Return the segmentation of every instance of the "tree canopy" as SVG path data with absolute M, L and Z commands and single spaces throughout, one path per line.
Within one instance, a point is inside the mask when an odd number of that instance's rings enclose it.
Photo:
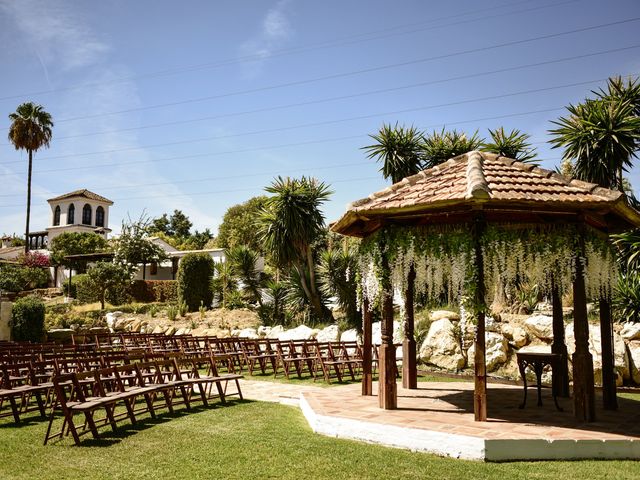
M 150 229 L 155 232 L 160 232 L 172 237 L 186 237 L 190 236 L 190 231 L 193 224 L 190 220 L 189 217 L 180 210 L 176 209 L 170 217 L 166 212 L 160 217 L 156 218 L 151 221 Z
M 143 214 L 138 220 L 134 221 L 129 218 L 127 221 L 123 221 L 120 236 L 113 240 L 114 256 L 115 260 L 120 263 L 129 267 L 130 271 L 134 271 L 140 264 L 144 265 L 152 263 L 158 263 L 167 258 L 166 254 L 162 248 L 151 241 L 149 237 L 149 228 L 150 222 Z
M 65 232 L 55 237 L 49 246 L 51 263 L 55 266 L 64 266 L 75 270 L 80 273 L 86 270 L 87 260 L 81 259 L 65 259 L 65 256 L 97 253 L 110 251 L 107 241 L 100 235 L 90 232 Z
M 221 248 L 232 248 L 241 245 L 247 246 L 249 248 L 262 254 L 265 253 L 261 238 L 257 232 L 257 220 L 262 209 L 265 207 L 268 197 L 264 196 L 256 196 L 240 204 L 234 205 L 227 210 L 219 227 L 216 242 L 217 246 Z
M 196 250 L 203 249 L 207 243 L 215 237 L 208 228 L 201 232 L 197 230 L 191 234 L 191 228 L 193 225 L 188 216 L 180 210 L 175 210 L 171 216 L 166 213 L 159 217 L 152 220 L 148 227 L 149 232 L 161 238 L 175 248 L 181 250 Z

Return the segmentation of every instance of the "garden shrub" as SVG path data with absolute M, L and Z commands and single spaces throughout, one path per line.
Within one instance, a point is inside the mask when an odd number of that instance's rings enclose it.
M 69 285 L 69 279 L 63 282 L 63 292 L 65 296 L 73 298 L 77 298 L 77 290 L 78 280 L 81 284 L 84 278 L 86 278 L 86 274 L 78 274 L 72 276 L 71 281 L 71 288 Z
M 2 264 L 0 267 L 0 289 L 12 292 L 19 292 L 21 291 L 47 287 L 50 276 L 48 269 L 44 268 L 9 264 Z
M 15 302 L 12 308 L 12 320 L 11 324 L 12 330 L 12 336 L 15 341 L 25 341 L 38 342 L 42 340 L 44 334 L 45 306 L 43 301 L 38 296 L 28 296 L 19 299 Z
M 154 289 L 155 295 L 154 300 L 157 302 L 177 302 L 178 299 L 177 286 L 178 285 L 176 280 L 163 280 L 161 281 L 154 281 Z
M 154 302 L 177 302 L 177 282 L 174 280 L 137 280 L 132 283 L 130 290 L 130 295 L 134 301 L 147 303 Z
M 184 256 L 181 261 L 179 266 L 177 283 L 178 301 L 180 303 L 184 302 L 190 312 L 197 311 L 200 305 L 210 306 L 213 300 L 213 292 L 211 286 L 211 280 L 214 274 L 214 261 L 208 254 L 192 253 Z
M 100 295 L 90 278 L 85 274 L 80 274 L 72 277 L 72 291 L 75 286 L 75 292 L 76 294 L 74 298 L 81 303 L 92 303 L 100 300 Z

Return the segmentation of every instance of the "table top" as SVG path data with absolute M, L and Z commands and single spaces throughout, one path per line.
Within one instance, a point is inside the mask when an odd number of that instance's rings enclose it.
M 550 353 L 542 352 L 515 352 L 518 358 L 528 359 L 551 360 L 561 357 L 561 354 L 554 353 L 548 352 Z

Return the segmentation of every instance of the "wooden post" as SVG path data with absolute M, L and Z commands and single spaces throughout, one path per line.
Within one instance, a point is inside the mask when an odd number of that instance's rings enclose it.
M 592 356 L 589 350 L 589 328 L 587 315 L 585 283 L 583 262 L 585 257 L 584 238 L 584 226 L 578 225 L 578 250 L 576 254 L 576 271 L 573 285 L 575 350 L 572 356 L 573 377 L 574 413 L 576 419 L 587 422 L 595 422 L 595 396 L 593 362 Z
M 417 389 L 417 372 L 416 349 L 416 343 L 414 335 L 414 291 L 416 274 L 415 269 L 411 267 L 408 275 L 407 284 L 404 301 L 404 329 L 403 352 L 402 377 L 403 388 L 410 389 Z
M 379 402 L 380 408 L 389 409 L 397 409 L 396 362 L 396 354 L 395 347 L 393 343 L 393 290 L 388 262 L 383 254 L 382 263 L 382 311 L 381 334 L 381 343 L 379 353 Z
M 474 373 L 474 417 L 475 421 L 487 421 L 486 382 L 486 355 L 485 335 L 484 274 L 484 270 L 481 246 L 481 238 L 484 228 L 484 216 L 479 212 L 475 217 L 474 222 L 473 235 L 475 255 L 476 277 L 477 282 L 474 302 L 478 311 L 477 316 L 477 326 L 475 334 Z
M 602 387 L 604 410 L 617 410 L 616 382 L 614 349 L 613 342 L 613 327 L 611 317 L 611 309 L 608 299 L 601 297 L 599 304 L 600 308 L 600 321 L 602 354 Z
M 558 354 L 562 355 L 562 359 L 558 367 L 552 371 L 552 387 L 555 395 L 561 397 L 570 397 L 568 367 L 568 353 L 565 340 L 565 331 L 561 298 L 559 289 L 555 282 L 552 282 L 553 333 L 553 342 L 551 348 L 552 353 Z
M 372 396 L 373 392 L 372 383 L 373 385 L 372 364 L 372 314 L 368 300 L 365 298 L 363 301 L 363 329 L 362 378 L 362 396 Z

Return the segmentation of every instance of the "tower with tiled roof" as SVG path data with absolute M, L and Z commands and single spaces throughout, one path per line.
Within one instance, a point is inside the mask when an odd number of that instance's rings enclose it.
M 112 201 L 86 189 L 81 189 L 52 198 L 48 200 L 51 210 L 51 220 L 50 225 L 46 230 L 49 242 L 62 233 L 69 232 L 95 232 L 106 238 L 111 231 L 109 227 L 109 206 L 114 205 Z

